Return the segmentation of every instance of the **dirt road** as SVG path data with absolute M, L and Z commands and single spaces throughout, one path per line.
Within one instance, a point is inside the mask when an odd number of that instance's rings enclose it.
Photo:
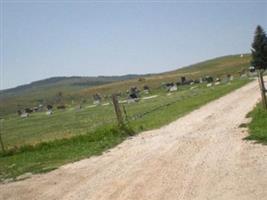
M 242 140 L 248 133 L 237 127 L 245 120 L 245 116 L 253 107 L 259 98 L 258 85 L 256 81 L 219 99 L 204 106 L 168 125 L 157 130 L 149 131 L 127 140 L 115 148 L 99 156 L 66 165 L 49 173 L 41 175 L 36 175 L 29 179 L 22 181 L 0 185 L 0 199 L 22 199 L 29 200 L 33 199 L 44 200 L 62 199 L 67 200 L 82 200 L 86 199 L 95 200 L 202 200 L 216 200 L 260 200 L 267 199 L 267 146 L 262 145 Z

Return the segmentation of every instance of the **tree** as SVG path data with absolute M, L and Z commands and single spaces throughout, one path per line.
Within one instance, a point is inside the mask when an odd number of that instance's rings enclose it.
M 262 27 L 261 26 L 257 26 L 255 33 L 254 40 L 252 44 L 252 59 L 251 63 L 255 68 L 257 70 L 259 81 L 261 92 L 262 100 L 264 108 L 267 110 L 267 105 L 266 94 L 265 96 L 266 91 L 263 78 L 263 74 L 264 72 L 267 68 L 267 38 L 265 33 Z

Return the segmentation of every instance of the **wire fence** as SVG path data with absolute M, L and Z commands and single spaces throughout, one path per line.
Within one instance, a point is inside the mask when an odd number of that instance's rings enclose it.
M 197 95 L 201 92 L 197 91 L 195 91 L 190 94 L 184 95 L 179 96 L 173 100 L 170 101 L 159 105 L 147 110 L 143 112 L 134 114 L 130 116 L 127 116 L 128 119 L 133 120 L 137 120 L 146 116 L 147 115 L 148 115 L 163 109 L 167 107 L 177 103 L 189 97 L 192 97 Z
M 58 115 L 51 119 L 47 117 L 38 118 L 32 120 L 32 124 L 27 122 L 27 119 L 14 120 L 14 123 L 18 123 L 22 129 L 13 130 L 17 128 L 11 128 L 16 125 L 11 124 L 8 126 L 12 127 L 3 134 L 4 123 L 1 122 L 1 128 L 0 132 L 1 138 L 1 142 L 8 148 L 32 143 L 35 144 L 44 141 L 49 141 L 69 137 L 94 131 L 105 126 L 112 126 L 118 123 L 114 110 L 112 102 L 103 104 L 102 106 L 88 106 L 74 112 L 73 109 L 69 111 L 60 111 Z M 185 90 L 171 93 L 163 92 L 157 95 L 156 99 L 154 100 L 149 99 L 145 100 L 141 99 L 138 103 L 129 103 L 124 100 L 119 103 L 122 111 L 123 117 L 126 123 L 139 120 L 151 114 L 155 113 L 179 102 L 206 92 L 207 88 L 204 84 L 203 87 L 199 86 L 190 86 Z M 28 131 L 33 132 L 31 134 L 24 133 Z M 156 96 L 155 94 L 149 94 L 153 96 Z M 62 127 L 61 127 L 57 124 L 62 124 Z M 68 114 L 68 118 L 64 116 Z M 149 101 L 149 104 L 144 102 Z M 33 131 L 29 128 L 35 129 Z M 169 96 L 168 94 L 173 94 Z M 69 133 L 64 133 L 69 131 Z
M 66 138 L 85 133 L 94 131 L 102 127 L 116 125 L 118 122 L 113 108 L 113 104 L 111 102 L 108 106 L 96 106 L 94 109 L 84 108 L 80 110 L 73 109 L 69 110 L 55 112 L 52 116 L 45 116 L 45 114 L 39 113 L 34 114 L 27 119 L 23 119 L 18 116 L 11 120 L 13 122 L 1 122 L 1 128 L 0 132 L 1 138 L 1 144 L 5 145 L 7 149 L 10 148 L 22 146 L 26 144 L 35 144 L 50 141 L 55 139 Z M 180 101 L 186 97 L 186 95 L 180 95 L 169 99 L 161 95 L 157 96 L 162 99 L 153 106 L 145 106 L 145 109 L 139 110 L 130 107 L 137 107 L 143 104 L 150 105 L 152 100 L 141 100 L 137 103 L 122 103 L 119 104 L 122 110 L 123 117 L 126 123 L 137 120 Z

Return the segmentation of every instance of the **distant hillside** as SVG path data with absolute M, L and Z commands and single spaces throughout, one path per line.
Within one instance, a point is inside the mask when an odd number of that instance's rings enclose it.
M 109 76 L 87 77 L 81 77 L 77 76 L 69 77 L 54 77 L 46 79 L 33 82 L 29 84 L 23 85 L 13 88 L 0 91 L 0 110 L 1 114 L 9 113 L 10 112 L 14 112 L 18 109 L 22 107 L 37 105 L 40 103 L 44 103 L 53 101 L 53 99 L 60 91 L 65 97 L 69 97 L 71 94 L 76 93 L 81 90 L 87 88 L 119 81 L 128 80 L 141 77 L 145 75 L 124 75 L 122 76 Z
M 91 101 L 92 94 L 97 93 L 104 95 L 109 95 L 115 92 L 120 92 L 124 93 L 129 87 L 136 86 L 141 88 L 145 85 L 147 85 L 153 89 L 159 88 L 163 82 L 175 82 L 179 80 L 182 75 L 192 79 L 207 75 L 222 77 L 228 74 L 238 75 L 241 72 L 247 69 L 250 65 L 251 56 L 248 53 L 243 56 L 237 55 L 226 56 L 213 59 L 171 71 L 158 74 L 140 75 L 110 76 L 86 77 L 79 77 L 75 76 L 71 77 L 55 77 L 33 82 L 29 84 L 6 90 L 0 91 L 0 108 L 1 114 L 6 114 L 12 112 L 14 113 L 17 109 L 29 106 L 34 106 L 40 103 L 53 103 L 56 95 L 60 92 L 63 94 L 65 102 L 68 103 L 73 100 L 76 102 L 86 99 Z
M 165 73 L 168 74 L 182 74 L 192 76 L 197 76 L 205 74 L 214 75 L 221 75 L 219 76 L 225 75 L 228 73 L 238 73 L 242 71 L 247 69 L 250 65 L 251 55 L 249 54 L 243 54 L 242 58 L 240 54 L 238 55 L 232 55 L 220 57 L 212 59 L 202 62 L 185 67 L 172 71 Z
M 94 86 L 101 85 L 114 82 L 117 81 L 127 80 L 137 78 L 145 75 L 124 75 L 122 76 L 109 76 L 87 77 L 76 76 L 68 77 L 54 77 L 37 81 L 33 82 L 29 84 L 22 85 L 17 87 L 5 90 L 0 90 L 0 94 L 1 94 L 0 98 L 11 96 L 28 95 L 35 92 L 37 90 L 49 90 L 54 88 L 55 87 L 62 87 L 63 90 L 67 89 L 68 90 L 81 88 Z
M 244 54 L 242 58 L 239 53 L 239 55 L 233 55 L 220 57 L 209 60 L 192 65 L 180 68 L 176 70 L 171 71 L 153 75 L 148 77 L 144 77 L 143 79 L 134 79 L 126 81 L 116 82 L 105 85 L 98 86 L 81 90 L 80 95 L 83 96 L 89 96 L 96 92 L 103 94 L 110 94 L 114 92 L 125 92 L 129 87 L 134 86 L 141 88 L 146 84 L 152 88 L 159 88 L 163 82 L 175 82 L 180 81 L 181 76 L 185 76 L 188 79 L 197 79 L 204 76 L 208 75 L 216 77 L 224 77 L 228 74 L 232 75 L 237 76 L 247 70 L 250 65 L 251 58 L 250 54 Z

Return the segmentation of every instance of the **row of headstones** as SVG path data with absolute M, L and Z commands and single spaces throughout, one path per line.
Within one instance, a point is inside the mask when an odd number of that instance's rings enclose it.
M 214 85 L 218 85 L 221 83 L 221 79 L 217 78 L 216 78 L 214 82 L 214 78 L 210 76 L 206 76 L 206 77 L 195 80 L 190 79 L 188 80 L 187 81 L 186 77 L 181 77 L 181 81 L 179 81 L 175 83 L 171 82 L 172 83 L 162 83 L 162 87 L 166 89 L 169 92 L 173 92 L 178 90 L 178 86 L 181 85 L 190 85 L 202 83 L 206 82 L 208 87 L 212 86 L 214 83 Z M 132 87 L 126 92 L 128 95 L 127 101 L 128 103 L 137 102 L 140 98 L 140 93 L 141 91 L 136 87 Z M 100 105 L 101 103 L 102 98 L 101 98 L 100 94 L 96 93 L 98 94 L 93 95 L 93 104 L 96 105 Z M 148 94 L 150 93 L 150 89 L 146 84 L 143 88 L 143 92 L 146 94 Z M 235 78 L 231 75 L 228 75 L 227 78 L 224 79 L 223 82 L 228 82 L 233 80 Z
M 41 103 L 38 107 L 28 108 L 18 110 L 17 113 L 20 117 L 25 118 L 29 117 L 31 113 L 37 112 L 41 112 L 45 110 L 47 115 L 51 115 L 53 113 L 52 109 L 53 111 L 53 106 L 48 104 L 44 109 L 44 107 Z M 67 107 L 64 105 L 59 105 L 55 108 L 60 109 L 64 109 Z
M 227 75 L 224 79 L 216 78 L 214 82 L 214 77 L 208 76 L 194 80 L 191 79 L 187 80 L 185 76 L 181 77 L 181 81 L 179 81 L 175 83 L 163 83 L 162 86 L 169 92 L 173 92 L 178 90 L 178 86 L 181 85 L 192 85 L 206 82 L 207 83 L 207 87 L 210 87 L 214 85 L 219 85 L 222 81 L 222 83 L 226 83 L 233 80 L 235 78 L 231 75 Z M 128 98 L 126 102 L 130 103 L 138 101 L 140 98 L 140 90 L 136 87 L 131 87 L 130 89 L 125 92 L 128 94 Z M 22 118 L 29 117 L 29 114 L 33 112 L 37 112 L 43 110 L 43 105 L 40 104 L 38 107 L 28 108 L 23 109 L 25 110 L 18 110 L 18 113 Z M 102 99 L 101 94 L 97 93 L 93 95 L 93 104 L 96 105 L 100 105 Z M 54 112 L 52 111 L 53 107 L 52 105 L 47 105 L 46 108 L 46 115 L 50 115 Z M 150 90 L 149 86 L 145 85 L 143 87 L 143 91 L 145 94 L 149 94 Z M 58 108 L 56 109 L 66 109 L 65 105 L 60 105 L 56 107 Z M 250 76 L 246 74 L 248 73 L 240 75 L 241 77 L 245 77 Z M 81 109 L 81 105 L 80 103 L 78 109 Z
M 210 76 L 208 76 L 194 80 L 190 79 L 188 81 L 185 77 L 181 77 L 181 81 L 179 81 L 175 83 L 171 82 L 172 83 L 164 83 L 163 86 L 168 92 L 178 91 L 178 86 L 183 85 L 191 85 L 198 84 L 207 83 L 207 87 L 209 87 L 213 85 L 218 85 L 222 82 L 226 83 L 227 82 L 231 81 L 235 78 L 231 75 L 227 75 L 227 77 L 222 80 L 220 78 L 216 77 L 214 81 L 214 78 Z

